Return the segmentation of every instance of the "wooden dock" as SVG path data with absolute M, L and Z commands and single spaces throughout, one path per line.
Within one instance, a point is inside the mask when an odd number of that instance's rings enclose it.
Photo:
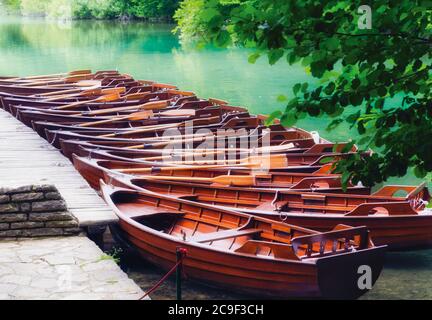
M 30 128 L 20 122 L 4 110 L 0 109 L 0 187 L 14 187 L 33 184 L 51 184 L 55 185 L 67 203 L 69 211 L 77 218 L 81 227 L 104 225 L 118 221 L 114 213 L 80 175 L 75 169 L 71 162 L 45 140 L 40 137 Z

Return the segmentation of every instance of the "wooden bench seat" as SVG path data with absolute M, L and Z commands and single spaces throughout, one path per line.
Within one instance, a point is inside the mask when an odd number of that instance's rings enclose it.
M 266 247 L 271 249 L 272 253 L 275 258 L 284 259 L 297 260 L 301 260 L 295 253 L 293 249 L 292 245 L 288 244 L 274 242 L 264 241 L 250 240 L 245 242 L 242 246 L 235 250 L 235 252 L 256 255 L 260 248 Z
M 231 238 L 256 234 L 260 233 L 263 231 L 260 229 L 250 228 L 248 229 L 239 230 L 237 229 L 232 229 L 215 232 L 213 232 L 206 234 L 201 234 L 190 238 L 189 241 L 192 241 L 200 243 L 210 242 L 220 240 Z

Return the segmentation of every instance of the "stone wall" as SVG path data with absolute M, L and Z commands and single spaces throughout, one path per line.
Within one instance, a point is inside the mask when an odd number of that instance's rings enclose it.
M 49 236 L 56 236 L 75 235 L 81 232 L 76 219 L 69 213 L 65 202 L 56 188 L 51 185 L 31 185 L 17 188 L 0 188 L 0 238 L 38 237 Z

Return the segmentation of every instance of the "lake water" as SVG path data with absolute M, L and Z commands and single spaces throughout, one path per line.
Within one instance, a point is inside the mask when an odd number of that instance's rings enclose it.
M 247 62 L 248 50 L 244 49 L 223 50 L 212 48 L 198 50 L 182 47 L 177 38 L 171 31 L 173 25 L 135 23 L 125 24 L 114 22 L 80 22 L 66 23 L 48 22 L 44 20 L 26 20 L 0 16 L 0 75 L 26 75 L 55 73 L 78 69 L 91 68 L 92 70 L 115 69 L 128 73 L 139 79 L 155 80 L 178 85 L 181 89 L 194 91 L 201 97 L 215 97 L 229 101 L 233 105 L 246 106 L 253 113 L 267 114 L 284 106 L 276 101 L 276 97 L 281 94 L 291 95 L 291 86 L 298 82 L 312 80 L 301 66 L 289 66 L 284 60 L 273 66 L 269 66 L 265 58 L 252 65 Z M 393 253 L 388 255 L 386 267 L 376 286 L 365 298 L 417 298 L 428 299 L 432 298 L 432 290 L 429 285 L 432 280 L 432 251 L 424 250 L 415 252 Z M 345 127 L 340 127 L 331 133 L 324 131 L 328 123 L 326 119 L 306 118 L 297 124 L 308 130 L 317 130 L 324 138 L 341 142 L 355 136 L 355 132 Z M 130 275 L 147 289 L 162 275 L 156 269 L 143 264 L 133 263 L 129 269 Z M 185 291 L 188 298 L 222 298 L 229 297 L 223 292 L 207 289 L 200 286 L 186 285 Z M 174 287 L 167 285 L 164 291 L 153 295 L 157 298 L 174 298 Z M 391 179 L 391 183 L 417 183 L 421 181 L 411 175 L 403 178 Z

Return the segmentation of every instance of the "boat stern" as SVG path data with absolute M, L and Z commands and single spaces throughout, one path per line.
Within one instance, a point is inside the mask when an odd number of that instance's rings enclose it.
M 376 247 L 368 248 L 331 256 L 319 258 L 316 263 L 318 275 L 318 283 L 322 298 L 329 299 L 355 299 L 361 296 L 371 289 L 377 280 L 382 270 L 385 258 L 385 253 L 388 246 L 378 246 Z

